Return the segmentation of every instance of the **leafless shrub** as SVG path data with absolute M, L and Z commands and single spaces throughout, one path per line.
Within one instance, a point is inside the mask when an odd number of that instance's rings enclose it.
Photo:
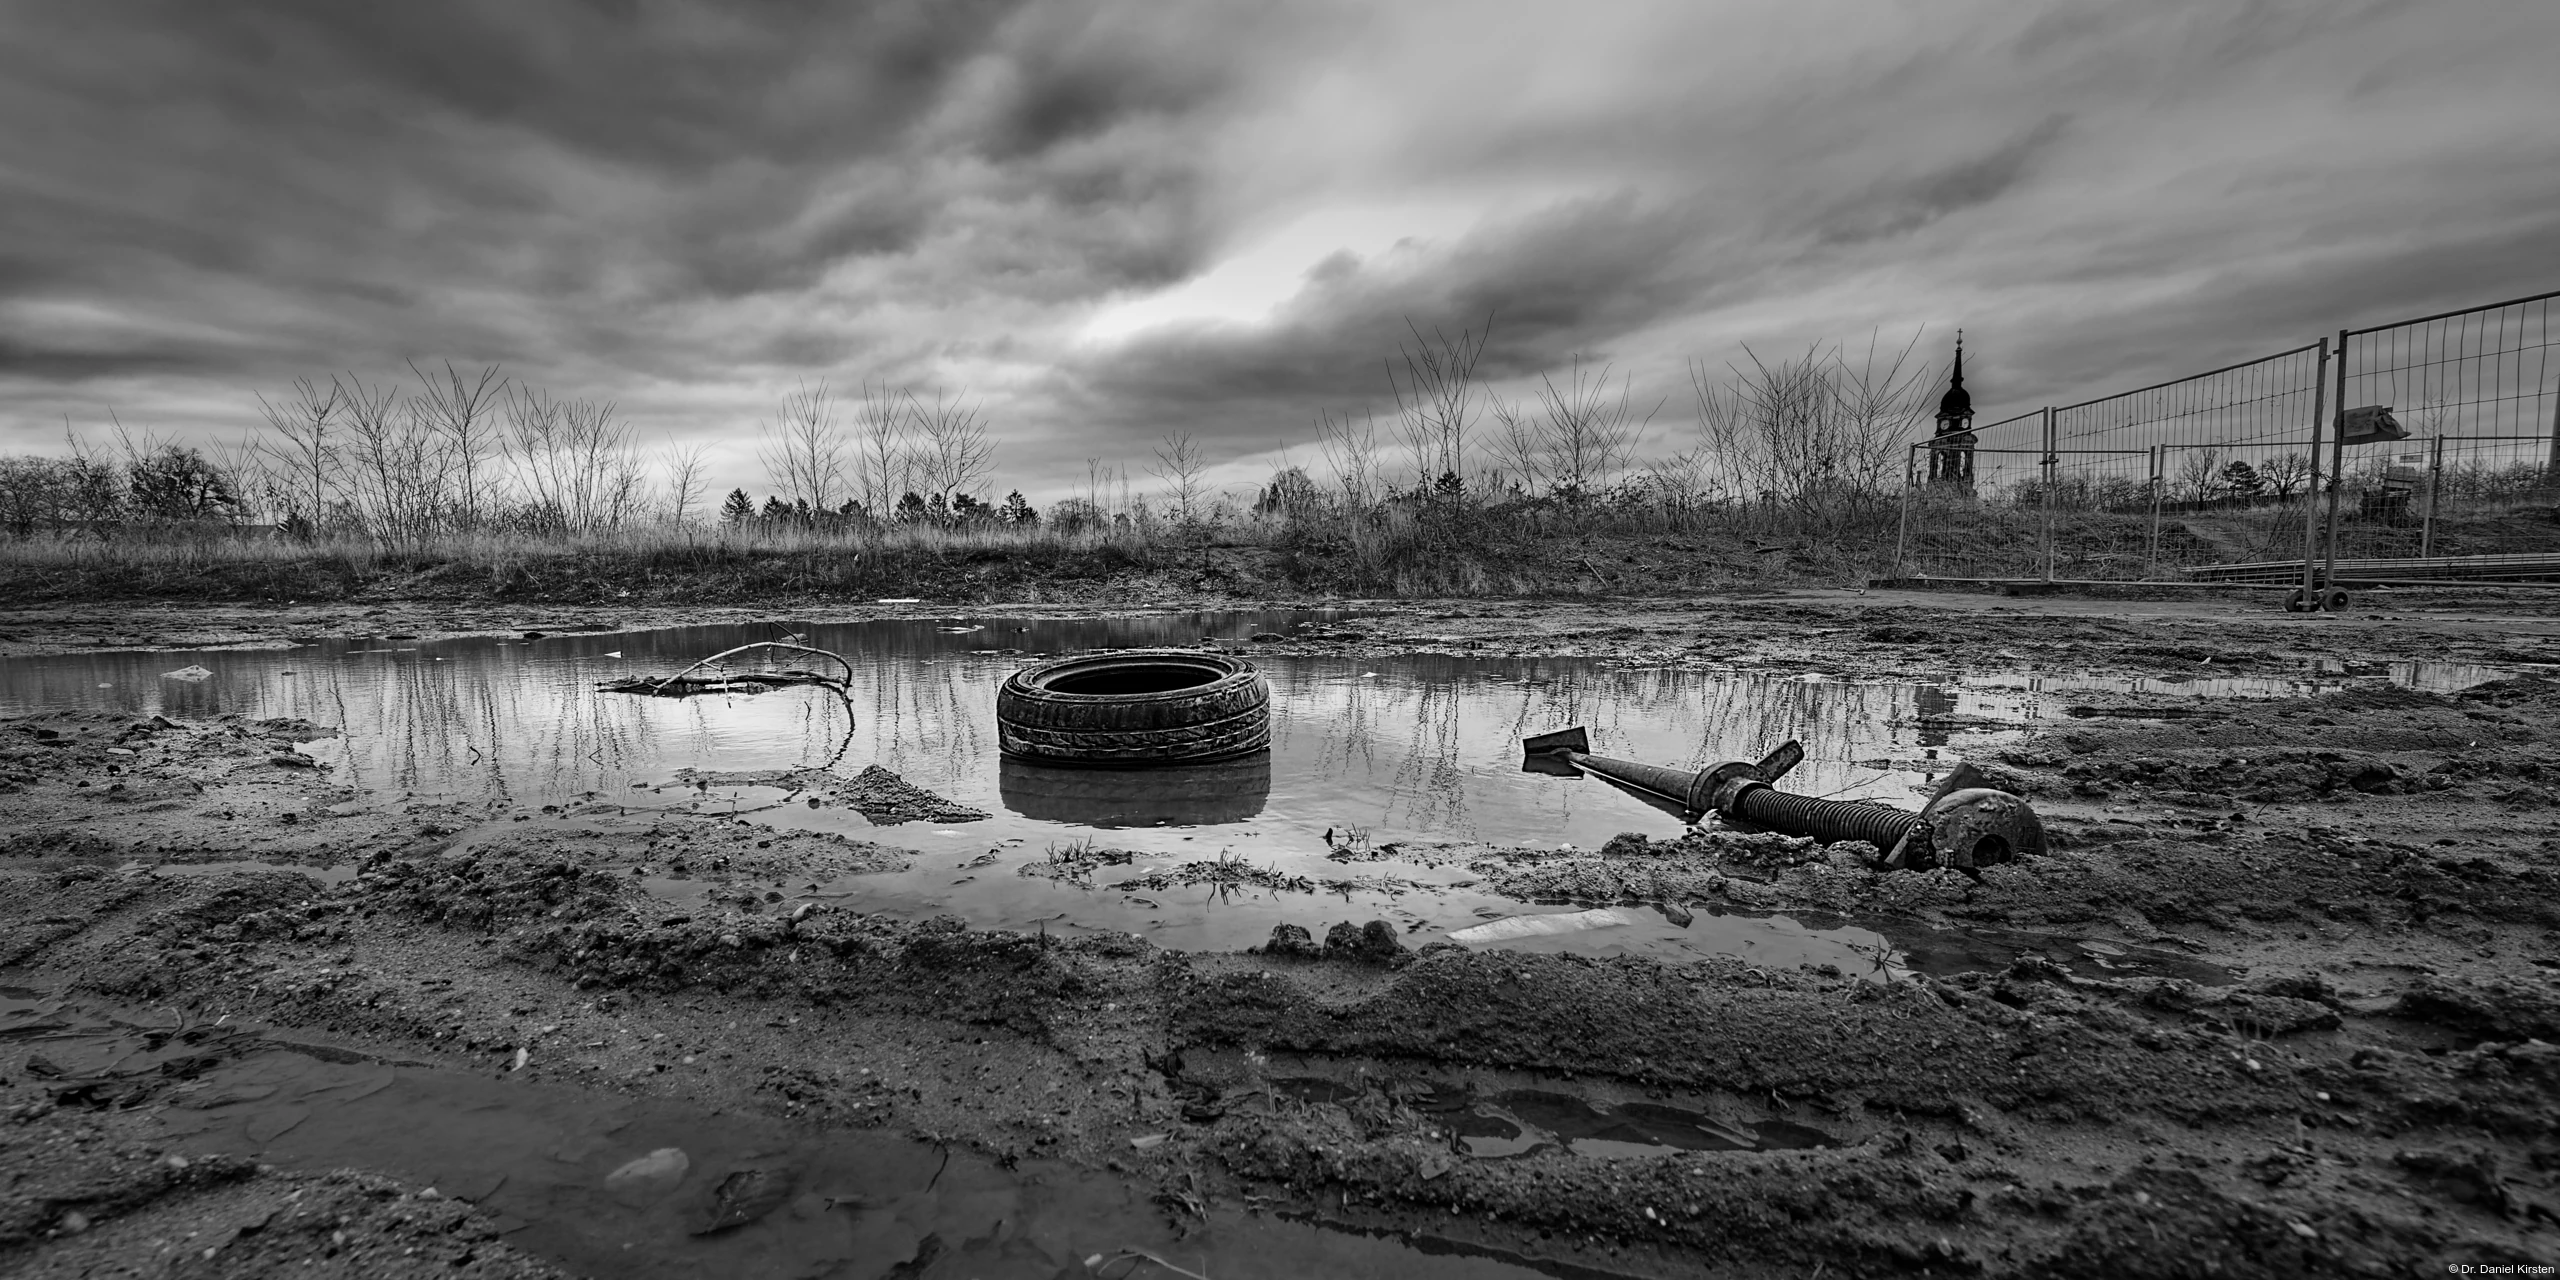
M 308 540 L 324 531 L 333 479 L 339 463 L 340 444 L 335 431 L 345 405 L 342 386 L 333 379 L 325 391 L 307 377 L 294 380 L 292 395 L 277 402 L 258 396 L 265 420 L 274 434 L 256 446 L 272 463 L 267 498 L 280 512 L 287 533 Z
M 347 504 L 365 531 L 390 544 L 415 546 L 438 532 L 450 484 L 445 443 L 432 421 L 394 388 L 368 385 L 351 373 L 338 385 L 345 415 L 344 482 Z
M 668 519 L 679 527 L 689 524 L 696 506 L 705 495 L 707 486 L 708 446 L 702 444 L 678 445 L 671 442 L 663 452 L 662 459 L 668 478 Z
M 633 443 L 633 428 L 617 418 L 613 403 L 589 400 L 557 400 L 533 388 L 518 388 L 508 403 L 508 457 L 526 491 L 527 502 L 516 518 L 528 528 L 548 532 L 584 533 L 617 527 L 637 514 L 645 495 L 645 470 Z
M 831 391 L 823 380 L 814 386 L 803 384 L 785 396 L 779 415 L 759 436 L 758 455 L 770 483 L 787 498 L 806 503 L 812 510 L 832 510 L 843 478 L 846 450 Z
M 1188 528 L 1198 523 L 1200 503 L 1206 492 L 1204 474 L 1208 465 L 1201 445 L 1187 432 L 1168 434 L 1153 452 L 1158 465 L 1148 468 L 1150 473 L 1165 481 L 1174 517 L 1181 526 Z
M 475 379 L 467 379 L 448 361 L 443 366 L 441 380 L 420 369 L 413 361 L 408 365 L 425 389 L 412 403 L 412 412 L 441 436 L 442 456 L 455 477 L 453 518 L 463 530 L 477 529 L 500 494 L 488 490 L 491 479 L 487 470 L 503 449 L 497 419 L 506 381 L 496 366 L 485 367 Z
M 1728 375 L 1720 380 L 1695 361 L 1689 367 L 1703 450 L 1702 470 L 1717 498 L 1777 504 L 1808 513 L 1873 499 L 1899 484 L 1908 439 L 1929 414 L 1927 373 L 1909 359 L 1919 337 L 1912 342 L 1881 365 L 1873 343 L 1862 363 L 1852 366 L 1838 350 L 1809 349 L 1803 357 L 1769 364 L 1745 346 L 1749 367 L 1728 365 Z
M 872 517 L 886 519 L 908 488 L 914 468 L 910 441 L 911 415 L 908 397 L 885 384 L 863 383 L 855 409 L 854 474 L 858 498 Z
M 916 438 L 915 470 L 932 495 L 949 500 L 965 495 L 973 497 L 990 472 L 994 448 L 980 409 L 966 403 L 966 392 L 950 397 L 937 389 L 930 404 L 910 394 L 908 401 Z
M 1356 419 L 1349 413 L 1318 413 L 1318 444 L 1344 503 L 1351 509 L 1364 510 L 1378 500 L 1383 488 L 1375 416 L 1364 412 Z
M 1400 434 L 1415 471 L 1415 491 L 1447 499 L 1460 497 L 1469 467 L 1468 438 L 1480 397 L 1476 370 L 1490 336 L 1491 316 L 1482 330 L 1463 330 L 1455 339 L 1436 329 L 1427 337 L 1409 322 L 1414 344 L 1398 346 L 1403 375 L 1397 375 L 1398 360 L 1387 362 L 1390 389 L 1398 409 Z
M 1491 451 L 1529 493 L 1551 497 L 1571 506 L 1589 501 L 1627 466 L 1639 439 L 1661 404 L 1640 418 L 1632 412 L 1631 378 L 1623 378 L 1614 398 L 1607 392 L 1608 366 L 1594 375 L 1580 356 L 1575 357 L 1567 385 L 1559 387 L 1550 376 L 1542 375 L 1529 407 L 1493 400 L 1491 411 L 1500 426 Z

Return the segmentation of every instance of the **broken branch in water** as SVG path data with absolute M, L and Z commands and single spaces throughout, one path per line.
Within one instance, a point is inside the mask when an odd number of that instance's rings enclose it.
M 758 692 L 771 688 L 811 684 L 835 687 L 839 692 L 852 681 L 854 670 L 850 662 L 835 652 L 804 645 L 775 641 L 760 641 L 727 649 L 699 660 L 671 676 L 655 679 L 643 677 L 603 683 L 600 687 L 607 691 L 679 697 L 722 692 Z M 830 660 L 845 670 L 842 680 L 808 671 L 792 670 L 694 678 L 692 672 L 737 654 L 760 649 L 813 654 Z
M 694 662 L 673 675 L 657 679 L 643 677 L 600 683 L 602 691 L 666 697 L 682 697 L 714 693 L 755 693 L 777 688 L 806 685 L 826 688 L 845 704 L 846 729 L 833 754 L 817 769 L 830 769 L 850 748 L 856 717 L 849 691 L 855 671 L 848 659 L 832 651 L 784 641 L 758 641 L 724 650 Z M 728 674 L 697 678 L 692 673 L 729 657 L 754 650 L 773 650 L 817 655 L 836 663 L 845 672 L 841 679 L 801 670 Z

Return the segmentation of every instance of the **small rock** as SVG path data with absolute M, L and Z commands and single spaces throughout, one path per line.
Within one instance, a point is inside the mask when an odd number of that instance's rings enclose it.
M 1399 934 L 1391 923 L 1383 920 L 1372 920 L 1365 925 L 1355 926 L 1347 922 L 1339 922 L 1329 930 L 1324 945 L 1324 951 L 1328 956 L 1374 961 L 1390 960 L 1406 951 Z
M 1261 954 L 1276 956 L 1312 956 L 1321 954 L 1309 931 L 1302 926 L 1285 923 L 1274 927 L 1269 940 L 1260 950 Z

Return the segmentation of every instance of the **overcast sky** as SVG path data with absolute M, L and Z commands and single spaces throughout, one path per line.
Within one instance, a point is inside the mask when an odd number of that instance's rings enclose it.
M 2322 331 L 2560 287 L 2560 3 L 2171 2 L 1371 3 L 415 3 L 0 0 L 0 450 L 58 450 L 64 430 L 124 424 L 193 440 L 240 435 L 295 375 L 404 375 L 403 361 L 491 364 L 559 393 L 611 397 L 648 438 L 716 444 L 720 484 L 759 486 L 751 439 L 801 380 L 967 389 L 1004 442 L 993 487 L 1059 497 L 1092 456 L 1137 467 L 1167 431 L 1196 434 L 1231 482 L 1261 478 L 1280 454 L 1310 462 L 1316 413 L 1386 403 L 1385 358 L 1407 327 L 1494 325 L 1488 365 L 1515 378 L 1584 354 L 1624 369 L 1667 433 L 1686 429 L 1684 362 L 1926 330 L 1934 360 L 1961 325 L 1983 413 L 2086 397 L 2307 342 Z

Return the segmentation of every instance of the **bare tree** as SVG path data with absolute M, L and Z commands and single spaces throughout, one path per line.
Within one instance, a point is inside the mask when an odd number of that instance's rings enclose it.
M 450 481 L 443 438 L 414 402 L 404 400 L 396 388 L 367 386 L 351 373 L 339 387 L 345 414 L 345 446 L 347 486 L 351 506 L 367 530 L 384 541 L 416 543 L 433 535 L 444 510 Z
M 1207 465 L 1203 449 L 1192 436 L 1185 432 L 1167 435 L 1154 451 L 1158 464 L 1147 471 L 1166 482 L 1174 516 L 1180 525 L 1188 527 L 1196 523 L 1199 504 L 1205 490 L 1203 478 Z
M 2214 447 L 2205 447 L 2181 451 L 2176 473 L 2180 487 L 2192 502 L 2202 503 L 2210 500 L 2220 492 L 2223 486 L 2221 449 Z
M 561 407 L 562 439 L 566 449 L 569 503 L 564 513 L 569 531 L 583 533 L 618 527 L 635 513 L 645 499 L 645 469 L 632 445 L 632 427 L 618 419 L 614 402 L 581 399 L 564 402 Z
M 708 446 L 703 444 L 681 445 L 670 442 L 662 455 L 667 472 L 671 522 L 679 526 L 686 525 L 695 504 L 704 496 L 707 486 L 707 462 Z
M 1378 500 L 1381 479 L 1378 455 L 1377 429 L 1374 414 L 1363 413 L 1357 421 L 1347 412 L 1337 415 L 1320 411 L 1318 421 L 1319 448 L 1325 458 L 1345 505 L 1354 510 L 1366 509 Z
M 608 401 L 553 399 L 536 388 L 518 386 L 507 401 L 507 452 L 527 490 L 526 521 L 539 530 L 560 533 L 588 533 L 616 527 L 633 516 L 645 497 L 646 469 L 634 444 L 634 428 L 616 417 L 616 406 Z
M 1661 407 L 1660 402 L 1640 419 L 1631 412 L 1630 381 L 1624 378 L 1614 399 L 1607 391 L 1607 365 L 1593 375 L 1580 356 L 1575 358 L 1568 385 L 1560 387 L 1543 374 L 1531 409 L 1496 401 L 1491 410 L 1502 427 L 1492 451 L 1517 473 L 1524 488 L 1534 491 L 1542 485 L 1548 494 L 1568 502 L 1581 502 L 1626 466 L 1643 431 Z
M 2294 493 L 2305 488 L 2311 478 L 2312 464 L 2307 454 L 2300 452 L 2289 452 L 2266 459 L 2259 469 L 2259 474 L 2270 492 L 2280 501 L 2289 501 Z
M 965 392 L 950 398 L 937 389 L 930 405 L 910 394 L 909 399 L 917 440 L 915 452 L 918 472 L 935 495 L 947 498 L 971 494 L 989 473 L 994 449 L 979 409 L 965 403 Z
M 1926 364 L 1912 359 L 1925 329 L 1916 329 L 1906 345 L 1880 366 L 1879 331 L 1871 330 L 1869 345 L 1859 365 L 1852 367 L 1838 347 L 1832 352 L 1833 388 L 1842 418 L 1842 443 L 1849 451 L 1843 465 L 1853 483 L 1871 491 L 1891 487 L 1902 478 L 1909 438 L 1931 418 L 1933 382 Z
M 770 482 L 786 497 L 807 502 L 815 510 L 828 510 L 844 474 L 845 444 L 836 419 L 834 400 L 823 380 L 814 387 L 804 384 L 785 396 L 780 414 L 764 433 L 759 444 L 759 456 Z
M 1404 373 L 1399 378 L 1396 361 L 1387 362 L 1388 377 L 1400 417 L 1401 434 L 1416 471 L 1417 488 L 1426 493 L 1455 491 L 1467 469 L 1467 436 L 1477 407 L 1476 369 L 1490 335 L 1491 316 L 1483 330 L 1464 330 L 1454 340 L 1437 329 L 1427 338 L 1408 321 L 1415 343 L 1398 346 Z
M 415 402 L 415 412 L 443 437 L 443 454 L 456 482 L 455 520 L 464 530 L 479 528 L 487 508 L 494 508 L 498 494 L 483 489 L 492 478 L 484 468 L 500 454 L 504 443 L 499 434 L 498 411 L 507 383 L 497 366 L 485 367 L 475 379 L 467 379 L 449 362 L 444 363 L 441 380 L 424 372 L 412 360 L 408 365 L 425 389 Z
M 503 442 L 508 460 L 516 470 L 526 490 L 528 520 L 537 528 L 552 529 L 565 522 L 570 483 L 566 475 L 563 406 L 538 388 L 521 385 L 511 388 L 504 410 L 508 433 Z
M 258 396 L 264 416 L 275 434 L 260 446 L 274 460 L 285 525 L 289 531 L 305 537 L 316 535 L 325 523 L 332 478 L 338 462 L 339 444 L 332 431 L 344 407 L 343 390 L 334 379 L 325 391 L 308 378 L 296 378 L 292 396 L 280 403 Z
M 855 411 L 854 484 L 860 500 L 874 519 L 888 519 L 911 482 L 913 459 L 910 439 L 911 417 L 907 395 L 890 387 L 865 381 L 860 391 Z
M 1879 368 L 1872 344 L 1866 361 L 1853 367 L 1837 352 L 1810 348 L 1803 357 L 1770 364 L 1745 346 L 1749 367 L 1731 366 L 1721 380 L 1693 361 L 1689 373 L 1697 410 L 1704 473 L 1723 498 L 1769 499 L 1807 510 L 1822 511 L 1841 501 L 1875 497 L 1897 481 L 1909 435 L 1928 415 L 1927 386 L 1920 370 L 1907 368 L 1909 351 Z

